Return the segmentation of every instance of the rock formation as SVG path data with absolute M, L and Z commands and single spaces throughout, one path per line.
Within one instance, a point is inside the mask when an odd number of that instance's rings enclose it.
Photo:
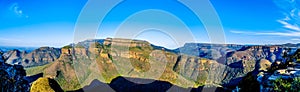
M 42 47 L 28 53 L 24 51 L 21 52 L 21 51 L 15 49 L 7 52 L 3 55 L 6 60 L 7 60 L 6 63 L 11 64 L 21 65 L 25 67 L 39 66 L 42 65 L 48 64 L 48 63 L 56 61 L 59 57 L 61 53 L 60 49 L 51 47 Z
M 196 87 L 200 86 L 215 87 L 222 87 L 228 89 L 233 89 L 244 79 L 242 78 L 253 73 L 257 73 L 260 71 L 267 71 L 270 67 L 270 63 L 287 59 L 283 56 L 288 53 L 292 53 L 293 51 L 282 45 L 274 46 L 258 46 L 238 45 L 230 44 L 226 45 L 218 44 L 205 44 L 189 43 L 179 49 L 171 50 L 161 47 L 152 45 L 148 42 L 140 40 L 135 40 L 115 38 L 109 38 L 102 40 L 88 40 L 74 44 L 69 45 L 62 48 L 58 57 L 55 61 L 45 68 L 43 76 L 52 78 L 58 82 L 64 90 L 75 90 L 80 88 L 84 85 L 89 85 L 95 79 L 105 83 L 111 83 L 113 79 L 119 76 L 138 78 L 151 79 L 162 81 L 166 81 L 181 87 Z M 10 54 L 8 55 L 21 56 L 25 56 L 28 54 L 18 54 Z M 10 53 L 18 53 L 16 51 Z M 11 58 L 14 60 L 19 60 L 17 59 Z M 159 75 L 158 77 L 153 75 Z
M 25 79 L 26 73 L 22 66 L 20 65 L 12 65 L 5 63 L 5 59 L 4 61 L 2 57 L 2 52 L 0 52 L 0 90 L 3 92 L 28 92 L 29 90 L 29 82 Z

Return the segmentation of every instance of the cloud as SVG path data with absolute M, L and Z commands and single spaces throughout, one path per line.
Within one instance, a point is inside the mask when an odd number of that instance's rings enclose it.
M 247 30 L 241 31 L 232 30 L 230 31 L 231 33 L 240 34 L 257 35 L 261 35 L 278 36 L 295 37 L 300 37 L 300 1 L 298 0 L 273 0 L 276 5 L 280 10 L 284 16 L 283 18 L 276 20 L 279 23 L 283 25 L 284 26 L 282 26 L 284 30 L 275 32 L 270 31 L 262 30 L 258 32 L 248 31 Z M 291 39 L 294 40 L 296 39 Z
M 294 41 L 300 41 L 300 39 L 298 38 L 294 38 L 290 40 Z
M 280 36 L 289 37 L 293 38 L 288 40 L 294 41 L 298 41 L 296 42 L 300 41 L 300 37 L 299 39 L 300 36 L 300 32 L 293 32 L 289 31 L 285 32 L 270 32 L 270 31 L 268 32 L 264 31 L 260 32 L 242 31 L 231 30 L 230 32 L 233 33 L 238 34 L 253 35 L 268 36 Z
M 230 32 L 232 33 L 239 34 L 255 35 L 263 35 L 276 36 L 280 36 L 295 37 L 300 37 L 300 32 L 294 32 L 290 31 L 282 32 L 269 32 L 271 31 L 268 32 L 264 31 L 258 32 L 244 31 L 231 30 Z
M 274 0 L 274 2 L 281 11 L 285 17 L 281 19 L 276 20 L 283 25 L 283 28 L 293 31 L 300 31 L 300 10 L 299 6 L 300 6 L 299 4 L 300 2 L 296 0 Z
M 277 20 L 278 22 L 284 25 L 283 27 L 287 29 L 293 30 L 296 31 L 300 31 L 300 27 L 296 25 L 293 25 L 285 21 L 281 20 Z

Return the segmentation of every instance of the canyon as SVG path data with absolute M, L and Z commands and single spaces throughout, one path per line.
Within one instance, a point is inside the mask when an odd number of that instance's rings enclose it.
M 44 78 L 48 78 L 57 82 L 63 90 L 74 91 L 80 91 L 84 87 L 92 84 L 95 82 L 105 85 L 119 85 L 120 81 L 114 81 L 124 78 L 132 78 L 138 80 L 148 79 L 154 81 L 162 81 L 183 89 L 187 89 L 191 88 L 201 90 L 198 88 L 215 88 L 215 90 L 222 88 L 223 91 L 229 91 L 233 90 L 244 81 L 245 76 L 259 71 L 268 71 L 269 68 L 273 63 L 286 61 L 286 55 L 291 55 L 295 53 L 299 45 L 295 44 L 271 45 L 246 45 L 224 44 L 189 43 L 186 43 L 184 46 L 177 49 L 168 49 L 160 46 L 156 46 L 144 40 L 138 40 L 115 38 L 108 38 L 106 39 L 95 39 L 83 41 L 75 44 L 74 43 L 61 48 L 43 47 L 27 52 L 16 50 L 5 51 L 2 55 L 5 63 L 13 65 L 20 65 L 24 67 L 28 76 L 42 73 Z M 154 88 L 156 84 L 153 84 L 149 89 Z M 122 90 L 122 88 L 112 87 L 118 90 Z M 37 88 L 41 88 L 37 85 L 31 84 Z M 144 82 L 146 84 L 152 82 Z

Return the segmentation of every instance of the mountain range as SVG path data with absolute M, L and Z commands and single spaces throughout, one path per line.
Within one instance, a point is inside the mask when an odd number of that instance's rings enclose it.
M 158 81 L 164 81 L 168 85 L 174 85 L 183 88 L 194 88 L 196 89 L 200 87 L 209 88 L 221 88 L 228 91 L 234 90 L 243 80 L 244 77 L 250 73 L 259 72 L 259 70 L 267 70 L 271 64 L 277 61 L 286 61 L 284 56 L 291 55 L 295 53 L 300 44 L 265 45 L 247 45 L 225 44 L 186 43 L 184 46 L 176 49 L 168 49 L 160 46 L 156 46 L 144 40 L 138 40 L 115 38 L 108 38 L 106 39 L 96 39 L 83 41 L 78 43 L 65 46 L 61 48 L 43 47 L 30 51 L 32 52 L 20 51 L 16 49 L 4 52 L 3 55 L 4 60 L 9 64 L 21 65 L 25 68 L 27 75 L 33 75 L 43 73 L 43 77 L 57 81 L 62 90 L 76 91 L 80 91 L 84 86 L 91 85 L 96 82 L 101 84 L 103 83 L 108 85 L 116 91 L 126 90 L 130 91 L 130 86 L 119 87 L 115 87 L 111 85 L 122 85 L 123 81 L 115 81 L 121 78 L 146 79 Z M 41 87 L 34 82 L 31 86 L 31 90 L 37 90 L 32 88 L 39 88 Z M 138 91 L 139 86 L 136 86 Z M 156 86 L 148 88 L 149 89 L 153 88 Z

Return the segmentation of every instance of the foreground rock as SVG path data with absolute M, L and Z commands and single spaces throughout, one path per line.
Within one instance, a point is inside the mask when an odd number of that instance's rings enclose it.
M 49 78 L 40 78 L 38 79 L 32 83 L 30 90 L 30 92 L 63 92 L 63 91 L 60 87 L 58 83 L 53 79 Z
M 106 92 L 202 92 L 200 91 L 209 92 L 215 92 L 213 91 L 220 92 L 231 92 L 228 90 L 217 87 L 205 87 L 201 86 L 196 88 L 188 87 L 190 88 L 185 88 L 177 86 L 165 81 L 161 81 L 149 79 L 136 78 L 124 77 L 119 76 L 114 79 L 113 79 L 111 83 L 105 83 L 101 82 L 98 80 L 94 80 L 88 85 L 79 90 L 75 90 L 75 92 L 97 92 L 101 91 Z M 144 82 L 148 82 L 151 81 L 151 83 L 143 84 Z
M 1 51 L 0 53 L 0 90 L 3 92 L 25 92 L 29 91 L 29 82 L 25 79 L 26 73 L 22 66 L 18 65 L 12 65 L 5 63 L 5 60 L 3 60 Z

